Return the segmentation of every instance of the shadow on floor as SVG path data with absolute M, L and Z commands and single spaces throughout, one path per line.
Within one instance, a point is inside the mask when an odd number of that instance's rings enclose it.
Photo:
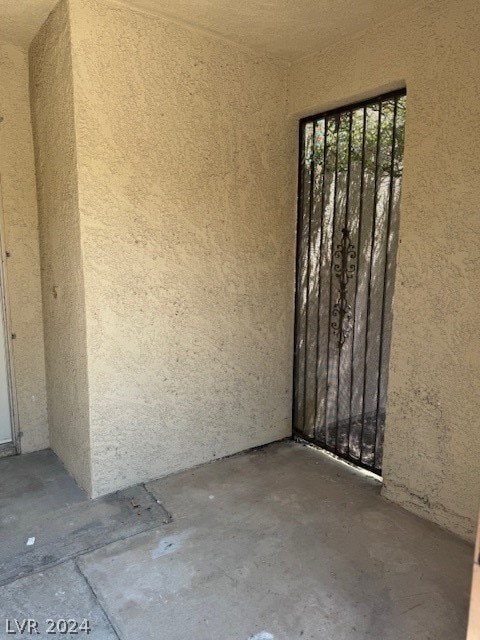
M 147 530 L 135 532 L 132 521 L 138 518 L 126 493 L 121 506 L 102 501 L 100 509 L 109 525 L 95 534 L 95 548 L 76 552 L 69 540 L 82 530 L 57 532 L 63 513 L 82 511 L 89 528 L 97 519 L 95 501 L 88 502 L 73 486 L 49 499 L 58 517 L 49 544 L 69 547 L 69 554 L 54 566 L 8 582 L 0 591 L 0 613 L 10 619 L 28 617 L 38 619 L 42 638 L 45 618 L 89 619 L 90 638 L 132 640 L 285 640 L 300 639 L 351 640 L 464 640 L 470 581 L 471 547 L 451 534 L 381 498 L 379 482 L 297 443 L 285 442 L 222 460 L 153 482 L 141 488 L 152 502 Z M 28 520 L 21 508 L 12 510 L 22 524 L 22 542 L 24 546 Z M 0 517 L 8 519 L 11 497 L 0 497 Z M 165 514 L 159 503 L 166 505 L 174 520 L 164 524 Z M 44 519 L 39 539 L 50 525 Z M 16 524 L 9 522 L 6 528 L 13 533 Z M 37 495 L 46 499 L 43 487 Z M 24 504 L 32 505 L 31 494 Z
M 0 585 L 5 584 L 19 577 L 59 563 L 118 540 L 123 539 L 169 522 L 169 516 L 160 504 L 141 484 L 95 500 L 89 500 L 65 469 L 60 461 L 52 451 L 46 450 L 26 455 L 0 459 L 0 521 L 1 533 L 0 556 Z

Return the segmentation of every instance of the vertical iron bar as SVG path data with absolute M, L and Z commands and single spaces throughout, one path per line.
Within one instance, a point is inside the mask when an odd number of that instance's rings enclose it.
M 306 419 L 307 417 L 307 394 L 308 372 L 308 355 L 309 343 L 308 339 L 309 329 L 310 271 L 311 263 L 311 234 L 312 232 L 311 223 L 313 203 L 314 183 L 315 149 L 316 121 L 314 121 L 312 129 L 312 153 L 309 172 L 310 173 L 309 196 L 308 229 L 307 271 L 306 280 L 305 335 L 304 366 L 304 422 L 303 431 L 305 432 L 308 427 Z
M 335 152 L 335 180 L 333 200 L 332 229 L 331 263 L 330 266 L 330 287 L 329 304 L 328 327 L 327 352 L 326 367 L 327 367 L 326 386 L 326 416 L 325 433 L 326 445 L 328 448 L 328 426 L 327 422 L 328 416 L 328 402 L 329 380 L 330 352 L 331 326 L 332 293 L 333 275 L 333 265 L 334 249 L 336 218 L 336 209 L 338 186 L 338 159 L 339 137 L 340 116 L 338 114 L 335 118 L 335 131 L 336 135 Z M 335 430 L 337 427 L 335 424 Z
M 316 365 L 315 388 L 315 407 L 314 430 L 314 436 L 316 435 L 318 412 L 318 374 L 319 352 L 320 315 L 321 295 L 321 283 L 322 261 L 323 251 L 324 229 L 325 190 L 326 160 L 327 162 L 327 135 L 326 118 L 324 118 L 324 141 L 323 158 L 322 181 L 321 197 L 320 226 L 320 241 L 318 265 L 318 295 L 317 320 Z
M 371 293 L 371 285 L 374 250 L 377 216 L 378 182 L 378 164 L 380 155 L 381 139 L 382 105 L 381 99 L 378 103 L 379 107 L 376 148 L 375 163 L 374 200 L 371 241 L 370 244 L 370 257 L 368 273 L 367 307 L 366 316 L 365 346 L 364 361 L 363 399 L 362 410 L 362 423 L 360 437 L 360 462 L 362 462 L 363 448 L 363 436 L 365 421 L 365 402 L 367 375 L 368 346 L 369 342 L 368 338 L 370 319 Z
M 295 325 L 294 335 L 295 339 L 294 366 L 294 402 L 292 420 L 295 430 L 302 431 L 300 423 L 299 425 L 300 395 L 299 390 L 300 368 L 300 352 L 301 332 L 300 328 L 302 311 L 302 299 L 303 295 L 302 286 L 302 271 L 303 253 L 302 253 L 304 218 L 304 169 L 305 159 L 307 123 L 303 122 L 299 128 L 299 152 L 298 175 L 297 218 L 297 238 L 296 285 L 296 302 Z
M 391 227 L 391 220 L 393 193 L 393 180 L 396 144 L 396 124 L 398 103 L 395 98 L 394 107 L 391 156 L 390 173 L 388 211 L 387 226 L 385 244 L 385 250 L 384 273 L 382 299 L 381 321 L 380 326 L 379 364 L 378 368 L 377 389 L 376 424 L 376 430 L 373 454 L 373 466 L 375 466 L 375 459 L 377 447 L 377 443 L 379 432 L 379 424 L 380 396 L 383 353 L 383 334 L 385 318 L 385 309 L 387 285 L 388 265 L 388 248 L 390 239 Z
M 348 228 L 349 204 L 350 182 L 351 155 L 352 135 L 352 130 L 353 112 L 350 110 L 349 117 L 348 150 L 347 157 L 347 166 L 346 189 L 345 214 L 344 228 Z M 336 431 L 336 439 L 335 448 L 338 453 L 339 449 L 338 444 L 339 420 L 339 409 L 340 387 L 340 380 L 341 358 L 342 347 L 339 344 L 339 351 L 337 373 L 337 401 L 336 424 L 337 424 Z M 340 332 L 344 331 L 342 326 L 339 327 Z
M 360 259 L 361 241 L 361 237 L 363 222 L 363 206 L 365 182 L 364 178 L 365 168 L 366 138 L 366 128 L 367 124 L 366 107 L 363 107 L 363 127 L 362 140 L 361 163 L 360 193 L 359 196 L 359 217 L 358 226 L 357 249 L 357 262 L 358 266 L 356 274 L 354 303 L 353 306 L 353 314 L 352 321 L 353 325 L 351 353 L 351 368 L 350 391 L 350 408 L 349 431 L 347 454 L 350 455 L 350 438 L 352 422 L 352 408 L 353 390 L 354 368 L 355 340 L 356 333 L 355 329 L 356 311 L 356 307 L 358 292 Z M 361 440 L 360 442 L 360 461 L 361 459 Z M 363 404 L 362 409 L 363 412 Z

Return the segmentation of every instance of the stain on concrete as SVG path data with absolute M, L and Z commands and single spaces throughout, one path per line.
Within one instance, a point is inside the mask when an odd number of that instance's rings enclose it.
M 84 555 L 77 562 L 124 640 L 158 640 L 160 620 L 162 638 L 209 640 L 216 638 L 239 640 L 345 638 L 452 640 L 465 635 L 472 552 L 471 547 L 445 531 L 381 498 L 379 483 L 310 448 L 290 443 L 270 446 L 264 453 L 253 452 L 230 458 L 147 484 L 149 493 L 169 506 L 176 518 L 168 530 L 153 530 Z M 189 537 L 172 553 L 179 536 L 187 531 Z M 153 549 L 170 554 L 152 561 Z M 282 501 L 271 500 L 272 494 L 284 497 Z M 374 528 L 366 527 L 368 520 L 374 522 Z
M 175 552 L 180 549 L 184 541 L 188 537 L 188 532 L 183 532 L 176 535 L 172 535 L 164 538 L 159 542 L 157 546 L 152 552 L 152 559 L 157 559 L 163 556 L 171 554 Z

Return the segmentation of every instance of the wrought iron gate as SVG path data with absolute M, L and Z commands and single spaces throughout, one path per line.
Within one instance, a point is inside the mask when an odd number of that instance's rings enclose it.
M 359 465 L 381 474 L 388 368 L 392 319 L 391 315 L 398 234 L 399 203 L 403 162 L 405 119 L 405 91 L 397 91 L 369 101 L 304 119 L 300 122 L 300 145 L 297 248 L 297 283 L 294 390 L 294 429 L 297 435 Z

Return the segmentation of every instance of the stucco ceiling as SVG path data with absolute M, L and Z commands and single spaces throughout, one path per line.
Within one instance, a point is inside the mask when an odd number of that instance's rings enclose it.
M 126 4 L 152 13 L 171 17 L 202 28 L 252 48 L 288 60 L 293 60 L 326 47 L 336 41 L 368 28 L 371 24 L 380 22 L 410 6 L 419 4 L 421 0 L 121 0 L 122 4 Z M 26 47 L 58 0 L 0 0 L 0 38 Z

